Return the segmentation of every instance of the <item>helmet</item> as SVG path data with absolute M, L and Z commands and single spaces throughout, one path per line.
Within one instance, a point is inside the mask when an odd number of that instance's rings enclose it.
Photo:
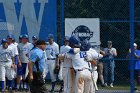
M 49 34 L 48 37 L 48 39 L 54 39 L 54 38 L 53 34 Z
M 14 40 L 14 35 L 13 34 L 9 34 L 7 37 L 8 38 L 12 38 L 10 39 Z
M 81 42 L 81 45 L 80 50 L 83 51 L 88 51 L 91 47 L 90 42 L 89 44 L 88 40 L 85 40 Z
M 32 37 L 33 40 L 37 40 L 39 38 L 35 35 L 33 36 Z
M 1 44 L 5 43 L 9 43 L 8 42 L 5 38 L 1 40 Z
M 23 34 L 22 37 L 23 38 L 27 38 L 28 40 L 28 35 L 27 34 Z
M 80 47 L 80 43 L 79 38 L 75 36 L 71 36 L 69 40 L 69 43 L 71 47 Z

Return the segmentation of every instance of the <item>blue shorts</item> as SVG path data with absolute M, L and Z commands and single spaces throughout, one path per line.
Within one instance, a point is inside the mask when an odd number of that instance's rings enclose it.
M 18 58 L 17 54 L 14 58 L 15 65 L 19 64 L 18 63 Z
M 27 63 L 22 63 L 22 67 L 17 67 L 17 74 L 20 75 L 25 75 L 26 71 Z

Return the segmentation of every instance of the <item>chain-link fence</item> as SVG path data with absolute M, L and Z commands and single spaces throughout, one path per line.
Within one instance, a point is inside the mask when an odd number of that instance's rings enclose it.
M 130 2 L 129 0 L 65 0 L 64 3 L 64 8 L 65 12 L 64 17 L 67 18 L 99 18 L 100 20 L 100 32 L 101 48 L 103 48 L 107 47 L 107 41 L 110 40 L 113 42 L 113 47 L 116 48 L 118 54 L 116 58 L 115 56 L 115 73 L 114 88 L 112 88 L 104 87 L 106 88 L 100 87 L 100 81 L 98 81 L 99 91 L 101 93 L 100 90 L 106 91 L 106 93 L 109 93 L 110 88 L 111 89 L 111 93 L 113 92 L 113 93 L 118 91 L 119 92 L 119 90 L 131 90 L 129 89 L 130 85 L 130 79 L 129 64 L 129 60 L 126 59 L 127 54 L 130 47 Z M 139 0 L 135 0 L 134 15 L 134 23 L 135 21 L 134 28 L 134 40 L 138 45 L 139 47 L 140 30 L 139 32 L 140 26 L 140 2 Z M 60 0 L 57 1 L 58 8 L 58 15 L 62 13 L 59 10 L 62 6 L 60 4 Z M 58 28 L 56 29 L 60 30 L 59 29 L 60 22 L 61 16 L 58 16 L 57 22 L 58 20 L 57 26 Z M 43 31 L 47 31 L 47 27 L 43 24 L 42 25 Z M 0 35 L 2 35 L 5 37 L 7 36 L 8 32 L 4 32 Z M 6 15 L 1 15 L 0 17 L 6 20 L 6 18 L 3 18 Z M 7 7 L 8 11 L 14 11 L 8 8 Z M 29 19 L 28 17 L 28 21 L 32 21 L 33 23 L 32 19 Z M 60 39 L 59 35 L 58 36 L 58 42 L 60 42 L 59 39 Z M 19 15 L 19 11 L 16 11 L 18 15 Z M 58 35 L 59 34 L 61 34 L 60 31 L 58 31 Z M 122 93 L 124 93 L 124 91 L 120 91 Z M 20 1 L 18 0 L 17 0 L 18 2 Z M 4 8 L 3 11 L 4 13 Z M 35 0 L 37 1 L 39 0 Z
M 126 88 L 124 87 L 123 90 L 125 89 L 128 89 L 129 91 L 130 81 L 129 60 L 126 59 L 127 54 L 130 47 L 130 1 L 128 0 L 65 0 L 65 18 L 100 18 L 100 32 L 101 48 L 103 48 L 107 47 L 107 41 L 111 40 L 113 43 L 113 47 L 116 48 L 118 54 L 116 58 L 115 59 L 115 76 L 114 85 L 116 89 L 116 90 L 123 86 L 126 86 Z M 140 6 L 139 8 L 140 1 L 136 0 L 135 0 L 134 15 L 135 22 L 134 42 L 136 42 L 138 45 L 139 47 L 139 37 L 140 39 L 139 32 L 139 12 Z

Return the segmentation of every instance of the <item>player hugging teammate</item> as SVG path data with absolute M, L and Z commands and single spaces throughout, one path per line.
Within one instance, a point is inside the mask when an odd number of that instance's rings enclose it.
M 64 93 L 95 93 L 95 82 L 93 80 L 92 67 L 96 64 L 98 57 L 98 53 L 96 51 L 92 52 L 94 50 L 92 49 L 91 48 L 90 43 L 86 40 L 84 40 L 80 45 L 80 43 L 79 39 L 75 36 L 71 36 L 69 40 L 69 46 L 71 47 L 67 53 L 59 54 L 58 56 L 62 61 L 62 59 L 66 60 L 67 59 L 71 60 L 70 62 L 72 63 L 72 67 L 67 68 L 72 72 L 75 72 L 73 73 L 66 73 L 71 75 L 71 77 L 69 78 L 73 77 L 75 78 L 69 79 L 66 80 L 70 80 L 66 82 L 64 78 L 64 85 L 68 82 L 69 82 L 68 85 L 72 84 L 71 85 L 71 88 L 69 89 L 72 89 L 68 91 L 65 89 L 65 85 L 64 88 Z M 63 68 L 65 68 L 64 65 Z M 74 86 L 72 86 L 72 85 L 76 85 Z M 66 87 L 70 87 L 68 86 L 66 86 Z

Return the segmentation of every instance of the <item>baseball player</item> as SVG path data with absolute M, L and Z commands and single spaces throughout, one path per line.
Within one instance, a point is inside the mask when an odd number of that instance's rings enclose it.
M 46 46 L 46 50 L 47 62 L 47 66 L 50 73 L 50 75 L 52 83 L 52 87 L 51 92 L 54 92 L 55 85 L 56 81 L 56 77 L 54 73 L 55 66 L 56 64 L 55 65 L 56 56 L 59 52 L 59 48 L 58 44 L 54 42 L 54 36 L 51 34 L 49 34 L 48 37 L 48 43 L 50 43 Z
M 19 38 L 19 43 L 23 42 L 22 41 L 22 35 L 20 35 Z
M 14 73 L 13 70 L 14 66 L 15 68 L 14 63 L 14 52 L 12 48 L 8 46 L 8 41 L 6 39 L 2 39 L 2 46 L 0 46 L 0 84 L 2 89 L 2 93 L 4 93 L 4 88 L 5 90 L 4 85 L 5 78 L 6 76 L 9 81 L 9 88 L 12 92 L 12 81 L 14 77 L 13 74 Z
M 94 55 L 92 58 L 91 56 L 92 60 L 91 58 L 92 63 L 91 61 L 92 71 L 92 73 L 93 77 L 92 75 L 93 79 L 93 83 L 95 87 L 96 92 L 98 90 L 97 83 L 98 78 L 97 65 L 98 60 L 96 60 L 103 57 L 103 55 L 102 54 L 98 54 L 96 50 L 95 50 L 92 48 L 90 48 L 88 52 L 87 50 L 87 57 L 89 53 L 90 54 Z M 89 42 L 89 44 L 90 44 L 90 43 Z M 97 56 L 98 55 L 98 58 Z
M 59 75 L 61 76 L 62 75 L 64 83 L 64 93 L 74 93 L 74 84 L 75 86 L 74 82 L 75 78 L 75 74 L 74 70 L 72 66 L 72 62 L 71 59 L 64 58 L 66 59 L 62 60 L 61 61 L 62 65 L 61 63 L 62 69 L 62 74 Z M 60 47 L 60 54 L 63 54 L 68 52 L 71 48 L 69 45 L 69 37 L 67 36 L 65 36 L 64 45 Z M 60 68 L 60 72 L 61 74 L 61 70 Z M 61 93 L 61 88 L 60 91 Z
M 21 42 L 18 46 L 19 55 L 21 63 L 19 64 L 22 64 L 18 66 L 18 72 L 17 70 L 18 76 L 18 80 L 17 89 L 19 89 L 20 81 L 22 77 L 23 85 L 25 86 L 21 86 L 25 89 L 23 90 L 29 91 L 28 84 L 28 83 L 25 76 L 26 76 L 26 71 L 27 65 L 29 61 L 29 56 L 31 48 L 31 43 L 28 42 L 28 35 L 27 34 L 23 34 L 22 37 L 22 44 Z
M 11 34 L 7 36 L 8 43 L 9 47 L 11 47 L 13 49 L 14 53 L 14 59 L 15 65 L 15 69 L 13 69 L 15 72 L 14 77 L 15 77 L 14 81 L 15 79 L 14 84 L 16 87 L 16 82 L 17 78 L 16 80 L 17 70 L 17 65 L 20 60 L 19 59 L 19 55 L 17 47 L 17 43 L 15 44 L 13 43 L 14 37 L 15 36 Z M 8 88 L 8 84 L 7 84 L 7 88 Z M 8 83 L 9 82 L 5 82 L 7 83 Z
M 83 43 L 80 45 L 85 47 L 81 47 L 80 50 L 81 51 L 75 54 L 71 54 L 69 53 L 65 54 L 65 57 L 68 58 L 72 59 L 72 65 L 76 73 L 75 84 L 75 93 L 95 93 L 94 89 L 93 91 L 92 75 L 90 69 L 91 71 L 91 63 L 86 61 L 85 59 L 86 55 L 86 52 L 91 48 L 87 46 L 85 46 L 83 45 L 86 43 Z M 79 41 L 77 37 L 73 36 L 71 38 L 70 36 L 69 42 L 71 47 L 73 48 L 80 47 Z M 96 59 L 98 57 L 95 53 L 94 55 Z
M 35 48 L 36 46 L 35 42 L 36 43 L 38 39 L 39 38 L 35 35 L 33 36 L 32 37 L 31 49 Z

